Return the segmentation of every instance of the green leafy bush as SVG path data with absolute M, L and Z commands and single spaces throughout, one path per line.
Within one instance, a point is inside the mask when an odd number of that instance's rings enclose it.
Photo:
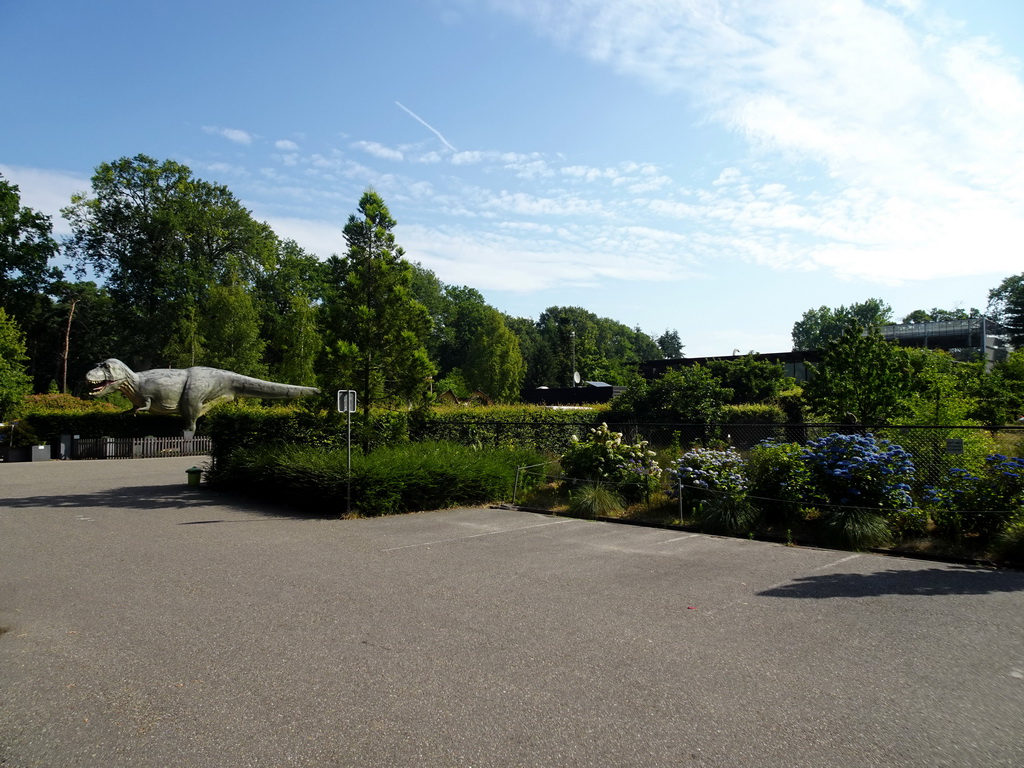
M 763 510 L 767 519 L 773 522 L 792 522 L 799 518 L 801 506 L 810 494 L 810 473 L 802 458 L 803 447 L 796 443 L 782 443 L 766 441 L 754 447 L 750 452 L 746 467 L 750 485 L 750 493 L 754 500 Z
M 647 449 L 648 441 L 642 440 L 634 444 L 623 443 L 623 433 L 613 432 L 603 423 L 594 428 L 581 440 L 576 434 L 571 437 L 569 449 L 561 456 L 562 473 L 570 487 L 583 482 L 608 485 L 628 501 L 639 500 L 657 488 L 661 470 L 655 458 L 655 452 Z
M 562 453 L 569 447 L 572 435 L 579 433 L 581 425 L 592 426 L 599 417 L 600 410 L 559 410 L 533 406 L 505 406 L 475 407 L 456 406 L 452 407 L 436 407 L 413 416 L 410 425 L 410 440 L 441 440 L 465 444 L 498 447 L 527 447 Z
M 1024 505 L 1024 459 L 1007 457 L 1001 454 L 994 454 L 986 458 L 985 466 L 976 474 L 966 469 L 958 468 L 951 469 L 941 484 L 927 488 L 926 500 L 933 506 L 932 516 L 937 529 L 941 534 L 953 538 L 959 538 L 965 535 L 976 535 L 988 540 L 999 533 Z
M 408 443 L 379 449 L 368 455 L 353 452 L 351 483 L 352 511 L 367 515 L 380 515 L 497 501 L 511 497 L 517 467 L 538 463 L 542 459 L 536 452 L 496 449 L 475 449 L 448 443 Z M 344 511 L 348 479 L 346 451 L 318 446 L 272 444 L 238 449 L 221 460 L 210 475 L 211 482 L 219 486 L 286 502 L 317 514 L 333 515 Z
M 746 462 L 734 448 L 720 449 L 694 448 L 684 454 L 665 471 L 673 479 L 669 494 L 674 498 L 681 498 L 684 507 L 688 507 L 704 530 L 711 533 L 736 534 L 751 531 L 758 523 L 759 513 L 748 497 L 748 483 L 746 473 Z

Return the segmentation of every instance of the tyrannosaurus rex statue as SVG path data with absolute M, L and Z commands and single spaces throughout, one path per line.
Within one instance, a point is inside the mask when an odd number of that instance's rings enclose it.
M 180 414 L 185 422 L 187 431 L 195 431 L 196 420 L 218 404 L 242 397 L 289 399 L 318 393 L 319 389 L 270 382 L 219 369 L 207 367 L 192 367 L 185 369 L 157 369 L 135 372 L 119 360 L 111 358 L 100 363 L 86 375 L 85 379 L 96 387 L 89 394 L 97 396 L 120 390 L 133 404 L 132 413 L 147 411 L 160 414 Z

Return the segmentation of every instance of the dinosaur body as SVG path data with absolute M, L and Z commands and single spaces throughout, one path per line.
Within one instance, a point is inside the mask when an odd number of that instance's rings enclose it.
M 280 399 L 290 399 L 318 393 L 316 388 L 282 384 L 266 381 L 224 370 L 206 367 L 193 367 L 185 369 L 157 369 L 135 372 L 119 360 L 111 358 L 99 364 L 86 375 L 86 380 L 95 386 L 90 395 L 97 396 L 120 390 L 133 404 L 132 413 L 147 411 L 160 414 L 180 414 L 185 422 L 187 431 L 195 431 L 196 420 L 216 405 L 241 397 Z

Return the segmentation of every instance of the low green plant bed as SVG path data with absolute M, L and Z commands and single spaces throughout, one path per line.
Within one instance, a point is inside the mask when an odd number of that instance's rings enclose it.
M 511 499 L 518 467 L 537 464 L 544 459 L 534 451 L 468 447 L 444 442 L 438 443 L 412 443 L 379 449 L 367 455 L 357 452 L 352 454 L 351 513 L 370 516 L 480 504 Z M 313 446 L 271 445 L 238 449 L 218 462 L 209 480 L 215 485 L 288 503 L 311 513 L 330 515 L 345 512 L 348 473 L 346 451 Z M 520 485 L 528 481 L 525 476 L 520 478 Z

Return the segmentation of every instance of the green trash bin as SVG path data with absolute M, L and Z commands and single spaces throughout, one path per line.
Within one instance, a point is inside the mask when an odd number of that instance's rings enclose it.
M 192 467 L 186 470 L 186 474 L 188 475 L 188 486 L 199 486 L 200 484 L 202 472 L 203 470 L 197 467 Z

